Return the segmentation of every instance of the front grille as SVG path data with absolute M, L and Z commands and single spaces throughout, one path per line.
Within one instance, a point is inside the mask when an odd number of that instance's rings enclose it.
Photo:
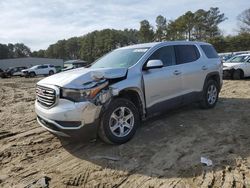
M 48 87 L 37 85 L 36 90 L 37 102 L 46 107 L 52 107 L 56 102 L 56 96 L 57 98 L 56 90 Z

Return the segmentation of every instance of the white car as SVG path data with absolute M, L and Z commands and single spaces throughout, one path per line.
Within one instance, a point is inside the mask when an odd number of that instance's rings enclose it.
M 224 63 L 223 64 L 223 76 L 225 77 L 229 77 L 235 79 L 241 79 L 246 77 L 250 77 L 250 54 L 240 54 L 242 55 L 237 55 L 233 57 Z
M 55 69 L 54 65 L 46 64 L 42 64 L 44 65 L 37 65 L 32 67 L 28 69 L 22 70 L 22 73 L 27 77 L 35 77 L 37 75 L 51 75 L 55 73 L 56 73 L 56 69 Z

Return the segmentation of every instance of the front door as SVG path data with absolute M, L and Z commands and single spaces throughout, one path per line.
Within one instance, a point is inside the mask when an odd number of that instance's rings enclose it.
M 244 74 L 246 74 L 243 76 L 248 77 L 250 76 L 250 57 L 249 57 L 245 64 Z
M 180 69 L 180 65 L 176 65 L 174 46 L 165 46 L 157 50 L 152 54 L 148 60 L 160 60 L 164 63 L 164 67 L 155 69 L 143 70 L 143 76 L 145 92 L 146 105 L 148 112 L 156 112 L 165 109 L 171 108 L 180 104 L 181 103 L 182 87 L 181 83 L 182 81 L 182 73 Z

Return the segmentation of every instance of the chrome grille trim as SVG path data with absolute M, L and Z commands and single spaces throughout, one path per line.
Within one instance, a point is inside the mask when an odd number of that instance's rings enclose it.
M 41 85 L 37 85 L 36 88 L 36 99 L 38 103 L 42 106 L 46 108 L 50 108 L 54 106 L 57 103 L 59 95 L 59 91 L 60 91 L 58 87 L 49 85 L 50 86 Z

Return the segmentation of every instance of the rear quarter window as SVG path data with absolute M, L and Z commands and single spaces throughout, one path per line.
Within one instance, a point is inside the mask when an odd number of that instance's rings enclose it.
M 216 51 L 212 45 L 200 45 L 200 46 L 207 57 L 208 58 L 219 58 L 219 57 Z
M 200 58 L 200 54 L 196 46 L 194 45 L 175 45 L 177 46 L 173 46 L 175 47 L 175 51 L 176 55 L 177 64 L 182 64 L 191 62 L 195 61 Z

